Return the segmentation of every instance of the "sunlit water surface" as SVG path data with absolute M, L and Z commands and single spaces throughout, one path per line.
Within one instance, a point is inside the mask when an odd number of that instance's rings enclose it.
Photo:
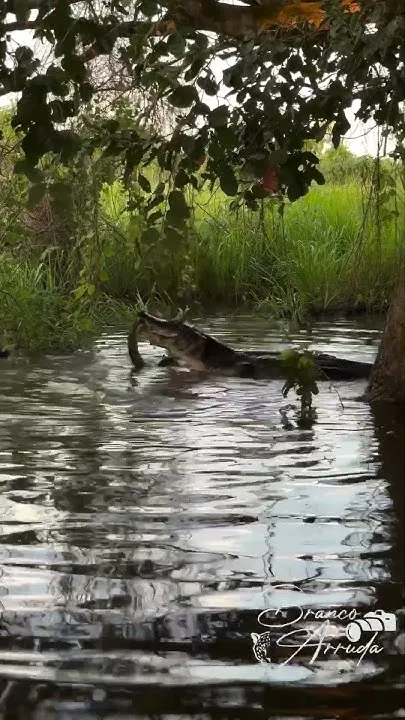
M 295 396 L 281 397 L 282 382 L 203 376 L 181 369 L 156 367 L 161 351 L 142 344 L 139 348 L 149 364 L 138 376 L 131 374 L 124 330 L 106 332 L 91 351 L 6 362 L 0 366 L 0 596 L 2 616 L 0 632 L 0 717 L 76 720 L 146 718 L 207 720 L 213 718 L 403 718 L 403 496 L 404 474 L 403 425 L 391 411 L 377 418 L 360 398 L 364 382 L 321 384 L 316 421 L 309 428 L 297 425 Z M 358 657 L 340 652 L 314 655 L 314 648 L 281 648 L 276 642 L 286 630 L 271 630 L 270 663 L 259 663 L 253 654 L 251 634 L 267 631 L 257 620 L 262 609 L 289 608 L 286 618 L 294 617 L 294 605 L 313 611 L 332 608 L 361 611 L 378 608 L 397 613 L 398 630 L 378 635 L 380 653 Z M 382 325 L 371 321 L 324 323 L 288 333 L 284 324 L 270 326 L 261 318 L 204 319 L 203 326 L 236 346 L 272 350 L 305 345 L 353 359 L 373 361 Z M 322 623 L 309 616 L 295 627 L 317 628 Z M 347 621 L 333 624 L 343 643 Z

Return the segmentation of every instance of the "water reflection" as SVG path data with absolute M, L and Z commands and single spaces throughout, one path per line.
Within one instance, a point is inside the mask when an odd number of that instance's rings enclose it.
M 261 632 L 256 615 L 274 601 L 274 585 L 292 582 L 300 588 L 300 603 L 309 608 L 325 607 L 397 609 L 403 605 L 403 419 L 373 416 L 368 406 L 357 400 L 364 387 L 358 382 L 323 387 L 317 403 L 317 422 L 307 430 L 296 426 L 293 414 L 288 431 L 279 410 L 288 404 L 281 398 L 281 383 L 205 377 L 182 370 L 154 366 L 160 354 L 147 347 L 142 348 L 151 364 L 136 378 L 131 374 L 123 332 L 102 337 L 94 352 L 46 358 L 29 365 L 3 365 L 0 382 L 1 588 L 0 674 L 7 692 L 6 707 L 18 708 L 22 696 L 32 700 L 18 709 L 22 717 L 98 717 L 99 710 L 115 717 L 217 717 L 326 717 L 337 716 L 365 718 L 390 717 L 400 706 L 401 671 L 392 637 L 387 637 L 385 656 L 370 657 L 358 667 L 351 659 L 327 657 L 309 666 L 310 655 L 284 666 L 276 656 L 271 666 L 256 664 L 249 633 Z M 363 359 L 373 358 L 379 335 L 375 328 L 336 323 L 332 329 L 322 324 L 290 335 L 289 343 L 309 343 L 320 350 Z M 285 328 L 264 329 L 264 322 L 241 318 L 210 323 L 227 341 L 246 336 L 246 348 L 280 349 Z M 295 605 L 294 592 L 286 590 L 283 604 Z M 104 694 L 94 695 L 94 687 L 102 684 Z

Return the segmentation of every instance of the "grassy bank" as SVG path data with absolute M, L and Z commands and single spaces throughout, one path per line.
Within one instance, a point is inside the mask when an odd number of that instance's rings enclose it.
M 195 195 L 193 199 L 193 216 L 188 236 L 183 242 L 170 245 L 165 241 L 142 245 L 137 217 L 125 209 L 126 197 L 119 184 L 105 187 L 101 195 L 96 232 L 103 272 L 99 290 L 85 298 L 75 299 L 74 289 L 79 283 L 71 250 L 64 248 L 62 261 L 60 248 L 41 254 L 12 249 L 3 250 L 0 266 L 0 311 L 2 319 L 2 344 L 16 341 L 26 348 L 37 349 L 78 347 L 105 323 L 125 314 L 129 315 L 139 297 L 154 304 L 161 302 L 177 307 L 198 302 L 205 309 L 246 305 L 269 315 L 364 311 L 379 312 L 385 309 L 390 299 L 399 264 L 404 255 L 404 226 L 402 213 L 397 217 L 379 213 L 371 200 L 366 199 L 359 184 L 333 185 L 313 189 L 307 196 L 288 206 L 282 218 L 276 206 L 267 205 L 263 213 L 228 212 L 229 201 L 220 193 Z
M 313 189 L 306 197 L 287 207 L 282 219 L 276 206 L 268 206 L 262 215 L 248 212 L 230 213 L 226 199 L 219 192 L 213 196 L 200 195 L 194 198 L 194 216 L 189 236 L 183 244 L 170 247 L 166 245 L 139 246 L 134 219 L 122 209 L 113 188 L 102 199 L 103 213 L 109 224 L 103 239 L 108 258 L 106 264 L 109 279 L 105 289 L 113 296 L 135 298 L 138 292 L 144 297 L 150 297 L 152 287 L 158 295 L 175 300 L 198 301 L 203 304 L 234 305 L 245 303 L 279 314 L 359 310 L 378 312 L 384 309 L 390 298 L 397 268 L 404 251 L 404 218 L 391 216 L 378 226 L 374 205 L 365 201 L 358 185 L 352 184 L 345 186 L 332 186 Z
M 57 280 L 52 268 L 42 262 L 28 261 L 19 262 L 9 255 L 3 254 L 0 258 L 0 349 L 13 349 L 16 345 L 26 350 L 43 351 L 55 349 L 62 350 L 74 349 L 86 343 L 90 336 L 101 328 L 106 321 L 119 317 L 122 311 L 119 303 L 113 302 L 106 297 L 95 303 L 80 303 L 75 301 L 71 291 Z

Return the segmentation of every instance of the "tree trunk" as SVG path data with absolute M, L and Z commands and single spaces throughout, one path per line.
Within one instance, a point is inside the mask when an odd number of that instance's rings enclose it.
M 400 279 L 389 310 L 383 335 L 366 393 L 366 399 L 370 402 L 392 402 L 405 403 L 405 264 L 401 269 Z

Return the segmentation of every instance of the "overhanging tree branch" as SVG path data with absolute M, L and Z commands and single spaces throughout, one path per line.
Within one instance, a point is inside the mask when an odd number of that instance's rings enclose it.
M 26 5 L 27 9 L 31 11 L 38 10 L 49 7 L 50 11 L 57 4 L 57 0 L 26 0 Z M 16 14 L 16 10 L 18 12 L 17 4 L 16 0 L 6 0 L 6 6 L 7 12 L 12 14 Z M 84 0 L 68 0 L 70 5 L 76 4 Z
M 287 27 L 295 26 L 306 21 L 316 28 L 320 27 L 325 17 L 324 0 L 309 1 L 305 0 L 264 0 L 263 4 L 257 5 L 255 0 L 248 0 L 249 5 L 237 6 L 212 0 L 183 0 L 172 13 L 168 13 L 163 20 L 151 27 L 152 34 L 160 35 L 175 30 L 182 30 L 185 25 L 196 31 L 209 31 L 239 40 L 259 35 L 274 26 Z M 139 30 L 139 23 L 123 22 L 115 25 L 110 32 L 111 38 L 127 37 Z M 40 22 L 33 20 L 23 22 L 17 21 L 3 25 L 6 32 L 28 29 L 34 29 L 40 26 Z M 352 0 L 341 0 L 342 5 L 350 12 L 357 12 L 359 8 L 358 4 Z M 30 0 L 30 8 L 41 9 L 41 0 Z M 71 5 L 80 0 L 70 0 Z
M 4 32 L 9 34 L 17 31 L 34 30 L 38 28 L 38 22 L 35 20 L 28 20 L 24 22 L 17 21 L 8 23 L 3 25 Z

